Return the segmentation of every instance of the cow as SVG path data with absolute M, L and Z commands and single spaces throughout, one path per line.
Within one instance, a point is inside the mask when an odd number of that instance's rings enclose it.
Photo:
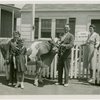
M 0 49 L 2 56 L 4 60 L 5 71 L 6 75 L 5 74 L 7 81 L 9 80 L 9 76 L 10 70 L 9 61 L 8 63 L 6 59 L 7 57 L 8 44 L 8 38 L 7 40 L 5 39 L 1 39 L 0 42 Z M 3 63 L 3 62 L 2 61 L 2 63 Z
M 40 84 L 38 83 L 43 83 L 42 76 L 41 78 L 42 72 L 44 67 L 50 67 L 55 55 L 56 55 L 57 51 L 58 53 L 59 46 L 57 42 L 58 41 L 57 38 L 55 42 L 52 38 L 50 41 L 37 41 L 33 42 L 28 50 L 27 49 L 27 54 L 28 62 L 33 61 L 31 62 L 35 62 L 36 66 L 35 76 L 34 85 L 37 86 Z

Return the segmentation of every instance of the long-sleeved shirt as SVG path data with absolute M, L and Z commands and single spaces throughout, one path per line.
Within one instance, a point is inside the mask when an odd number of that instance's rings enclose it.
M 62 57 L 66 59 L 67 58 L 71 58 L 71 49 L 74 45 L 74 36 L 70 33 L 69 32 L 67 33 L 62 37 L 61 42 L 60 53 L 60 55 L 63 50 Z
M 99 33 L 98 35 L 95 31 L 92 35 L 90 34 L 89 33 L 88 38 L 86 42 L 88 45 L 92 45 L 91 44 L 95 46 L 93 47 L 98 47 L 100 42 L 100 40 Z

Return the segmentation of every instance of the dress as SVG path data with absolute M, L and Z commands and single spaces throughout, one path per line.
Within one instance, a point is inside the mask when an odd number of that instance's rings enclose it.
M 94 53 L 95 47 L 99 46 L 99 35 L 98 34 L 94 32 L 91 36 L 90 33 L 88 36 L 87 43 L 88 57 L 88 66 L 90 63 L 90 69 L 93 69 L 94 65 L 93 66 L 94 62 Z
M 16 49 L 17 51 L 16 46 L 16 40 L 15 39 L 11 39 L 8 43 L 7 46 L 8 44 L 7 56 L 5 57 L 9 60 L 10 68 L 10 75 L 9 80 L 12 84 L 15 80 L 15 83 L 17 81 L 16 70 L 14 67 L 14 63 L 13 58 L 15 55 Z
M 26 47 L 22 46 L 24 47 L 21 48 L 17 51 L 15 56 L 16 60 L 16 64 L 17 72 L 25 72 L 26 70 L 25 62 L 26 63 L 25 57 L 26 51 Z

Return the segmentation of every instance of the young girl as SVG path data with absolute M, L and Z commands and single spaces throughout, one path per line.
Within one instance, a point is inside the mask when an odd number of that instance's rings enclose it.
M 23 46 L 23 40 L 21 39 L 20 38 L 17 42 L 17 47 L 18 49 L 15 56 L 16 63 L 17 77 L 17 83 L 15 87 L 17 87 L 21 86 L 22 90 L 24 87 L 24 82 L 23 84 L 24 80 L 24 73 L 26 70 L 27 63 L 26 52 L 26 47 Z

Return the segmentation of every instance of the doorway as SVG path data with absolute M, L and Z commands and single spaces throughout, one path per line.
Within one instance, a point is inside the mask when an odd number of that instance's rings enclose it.
M 93 23 L 96 27 L 96 31 L 100 36 L 100 19 L 92 19 L 91 22 L 92 25 Z

